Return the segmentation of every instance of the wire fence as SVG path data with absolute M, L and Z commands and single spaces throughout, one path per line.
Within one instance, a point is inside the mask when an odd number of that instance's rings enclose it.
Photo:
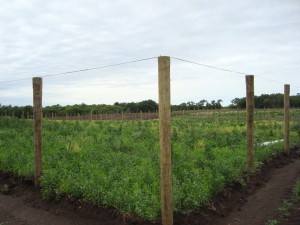
M 35 167 L 34 176 L 36 188 L 40 186 L 40 179 L 42 175 L 42 128 L 41 123 L 42 119 L 47 120 L 140 120 L 159 119 L 160 160 L 161 178 L 161 203 L 163 224 L 172 224 L 173 211 L 172 204 L 172 184 L 171 143 L 172 139 L 171 130 L 171 117 L 195 117 L 213 121 L 234 120 L 238 122 L 243 121 L 241 125 L 246 128 L 247 170 L 249 174 L 254 172 L 254 121 L 265 120 L 270 122 L 280 121 L 285 125 L 284 134 L 284 144 L 289 146 L 288 138 L 290 130 L 288 126 L 290 116 L 286 113 L 289 109 L 289 104 L 284 102 L 285 111 L 279 109 L 265 110 L 267 109 L 254 110 L 253 105 L 249 108 L 249 99 L 254 99 L 254 93 L 248 90 L 248 81 L 245 93 L 245 73 L 234 70 L 204 64 L 175 57 L 170 58 L 180 63 L 171 67 L 172 88 L 170 92 L 170 71 L 169 57 L 152 57 L 142 59 L 76 70 L 45 75 L 33 78 L 34 106 L 33 116 L 29 111 L 21 111 L 21 118 L 33 119 L 34 127 L 34 151 Z M 159 97 L 159 111 L 143 111 L 134 113 L 130 112 L 118 111 L 114 113 L 96 113 L 92 111 L 88 113 L 41 113 L 42 91 L 42 78 L 49 79 L 55 78 L 54 82 L 44 83 L 45 98 L 53 97 L 53 101 L 58 98 L 62 102 L 79 101 L 81 94 L 88 95 L 94 101 L 100 102 L 114 93 L 114 89 L 105 89 L 111 92 L 99 94 L 99 86 L 104 89 L 108 86 L 117 86 L 119 91 L 115 94 L 115 98 L 121 98 L 125 95 L 132 96 L 140 94 L 135 89 L 142 85 L 141 91 L 146 92 L 146 96 Z M 238 109 L 222 109 L 212 108 L 185 110 L 175 110 L 171 112 L 170 93 L 174 94 L 176 101 L 184 101 L 184 99 L 195 99 L 204 98 L 208 95 L 214 97 L 227 95 L 226 99 L 232 96 L 246 96 L 247 111 Z M 159 58 L 158 72 L 153 68 L 147 71 L 145 76 L 145 70 L 139 69 L 127 80 L 123 77 L 123 83 L 116 82 L 118 75 L 125 71 L 123 67 L 132 64 L 149 61 Z M 20 92 L 11 92 L 3 96 L 17 98 L 26 95 L 32 97 L 31 85 Z M 102 71 L 109 68 L 114 72 L 107 77 L 86 75 L 93 71 Z M 29 82 L 30 78 L 10 80 L 0 82 L 0 86 L 22 82 Z M 293 122 L 298 122 L 299 109 L 289 111 Z M 79 148 L 77 142 L 67 143 L 66 147 L 75 150 Z M 79 73 L 86 76 L 74 79 L 72 75 Z M 4 111 L 4 116 L 16 116 L 13 110 L 10 114 Z M 224 72 L 234 74 L 234 77 L 224 76 Z M 265 80 L 274 82 L 278 85 L 283 83 L 270 79 Z M 266 86 L 265 90 L 272 92 L 273 88 Z M 7 85 L 0 94 L 9 90 Z M 219 73 L 214 74 L 210 71 L 215 69 Z M 69 78 L 64 80 L 57 79 L 65 76 Z M 92 87 L 96 87 L 96 92 L 92 92 Z M 134 132 L 141 136 L 143 132 Z M 159 81 L 157 86 L 157 77 L 159 73 Z M 98 136 L 93 135 L 94 142 Z M 217 103 L 224 101 L 218 98 Z M 111 138 L 111 144 L 116 144 Z M 253 78 L 253 76 L 246 76 L 246 78 Z M 188 104 L 194 106 L 193 101 Z M 290 150 L 285 148 L 286 154 Z M 150 82 L 143 86 L 145 81 Z M 130 82 L 135 84 L 129 87 Z M 66 95 L 69 90 L 72 94 Z M 236 82 L 233 87 L 232 80 Z M 121 141 L 116 143 L 122 145 Z M 190 71 L 196 74 L 191 75 Z M 206 98 L 205 102 L 210 103 Z M 127 68 L 127 73 L 131 70 Z M 288 119 L 283 122 L 283 118 Z M 144 76 L 148 79 L 143 80 Z
M 157 99 L 157 73 L 155 61 L 158 57 L 148 57 L 140 59 L 69 71 L 48 74 L 39 76 L 45 79 L 43 83 L 43 99 L 44 105 L 57 105 L 68 105 L 77 104 L 81 102 L 88 102 L 88 104 L 101 104 L 106 103 L 111 106 L 112 102 L 107 102 L 107 98 L 113 99 L 117 102 L 130 102 L 130 95 L 136 99 L 143 100 L 140 95 L 141 92 L 145 92 L 144 99 Z M 246 73 L 235 70 L 209 65 L 191 60 L 184 59 L 177 57 L 169 57 L 173 60 L 171 68 L 171 88 L 173 103 L 177 105 L 176 109 L 172 109 L 172 115 L 209 115 L 210 113 L 198 111 L 193 113 L 193 110 L 202 109 L 206 109 L 205 105 L 198 106 L 201 100 L 208 104 L 212 101 L 228 106 L 235 97 L 245 96 L 244 86 Z M 33 118 L 33 110 L 28 106 L 32 105 L 32 87 L 31 80 L 33 78 L 28 76 L 24 78 L 0 81 L 0 104 L 2 104 L 1 116 L 9 115 L 24 118 Z M 49 112 L 44 113 L 44 118 L 52 119 L 65 120 L 77 119 L 82 120 L 86 119 L 101 120 L 114 120 L 151 119 L 158 118 L 157 110 L 144 110 L 136 112 L 129 110 L 124 111 L 119 109 L 115 111 L 93 112 Z M 254 75 L 260 79 L 255 85 L 260 91 L 259 93 L 269 94 L 274 93 L 282 93 L 284 83 L 266 77 Z M 27 105 L 21 110 L 14 110 L 13 106 L 6 110 L 3 106 L 11 106 L 11 104 L 16 105 Z M 179 107 L 182 102 L 190 104 L 190 107 Z M 125 77 L 121 76 L 124 72 L 129 75 Z M 133 69 L 131 65 L 135 65 L 138 69 Z M 98 71 L 97 75 L 90 73 Z M 229 73 L 235 76 L 225 76 Z M 270 82 L 275 84 L 271 88 Z M 211 71 L 217 71 L 216 75 Z M 141 62 L 152 62 L 146 64 Z M 292 87 L 299 88 L 291 84 Z M 219 112 L 215 114 L 223 114 Z M 143 67 L 147 68 L 145 71 Z

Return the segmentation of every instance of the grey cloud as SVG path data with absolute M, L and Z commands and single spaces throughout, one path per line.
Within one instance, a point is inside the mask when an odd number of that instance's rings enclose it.
M 193 61 L 273 78 L 285 82 L 292 82 L 299 83 L 299 78 L 294 74 L 299 74 L 300 36 L 300 5 L 298 0 L 275 1 L 269 0 L 264 1 L 256 0 L 240 1 L 236 0 L 226 1 L 182 0 L 164 1 L 149 0 L 144 1 L 130 0 L 108 1 L 85 0 L 53 1 L 27 0 L 29 1 L 1 1 L 0 9 L 0 81 L 62 72 L 117 63 L 142 58 L 163 55 L 168 55 L 189 59 Z M 90 80 L 99 79 L 106 83 L 106 89 L 110 85 L 114 85 L 122 90 L 126 87 L 140 87 L 144 81 L 134 78 L 143 74 L 155 74 L 157 70 L 156 60 L 148 63 L 130 65 L 123 67 L 94 71 L 57 78 L 47 78 L 47 83 L 55 85 L 60 81 L 67 81 L 80 91 L 79 84 L 89 84 Z M 198 82 L 209 84 L 202 90 L 212 95 L 208 76 L 220 76 L 220 72 L 205 69 L 186 64 L 180 64 L 172 60 L 172 68 L 177 69 L 173 75 L 183 83 Z M 179 102 L 185 96 L 197 99 L 198 94 L 191 95 L 184 92 L 182 87 L 176 95 Z M 227 93 L 219 93 L 220 97 L 224 96 L 228 99 L 238 97 L 227 89 Z M 239 88 L 236 93 L 240 95 L 242 87 L 234 79 L 232 85 Z M 120 78 L 120 83 L 116 84 L 109 79 Z M 52 96 L 53 101 L 61 98 Z M 223 83 L 222 76 L 218 80 Z M 22 83 L 16 85 L 21 88 Z M 11 98 L 12 103 L 17 100 Z M 129 95 L 128 100 L 134 97 Z M 4 101 L 1 96 L 0 103 Z

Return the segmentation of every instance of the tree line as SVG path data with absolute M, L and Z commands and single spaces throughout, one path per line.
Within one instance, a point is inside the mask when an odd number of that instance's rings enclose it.
M 68 115 L 76 115 L 80 114 L 81 115 L 113 113 L 129 112 L 133 113 L 140 112 L 154 112 L 158 109 L 158 105 L 155 101 L 151 100 L 147 100 L 139 102 L 122 103 L 116 102 L 112 105 L 102 104 L 95 104 L 89 105 L 84 103 L 80 104 L 62 106 L 58 104 L 57 105 L 47 106 L 43 107 L 43 113 L 50 116 L 51 115 L 63 116 Z M 6 115 L 18 117 L 20 118 L 25 117 L 32 117 L 33 113 L 33 106 L 28 105 L 26 106 L 14 106 L 8 105 L 8 106 L 0 104 L 0 115 L 2 116 Z
M 58 116 L 71 115 L 79 115 L 114 113 L 129 112 L 133 113 L 142 112 L 156 112 L 158 109 L 158 105 L 155 101 L 151 100 L 147 100 L 139 102 L 116 102 L 112 105 L 100 104 L 96 104 L 88 105 L 84 103 L 72 105 L 62 106 L 58 104 L 50 106 L 43 107 L 43 113 L 49 115 L 49 116 L 53 114 Z M 188 101 L 190 102 L 183 103 L 176 105 L 172 105 L 171 108 L 173 111 L 186 110 L 219 109 L 224 108 L 222 105 L 222 101 L 221 99 L 209 101 L 203 99 L 198 102 Z M 279 93 L 277 94 L 263 94 L 259 96 L 254 97 L 255 108 L 282 108 L 284 95 Z M 20 118 L 25 117 L 32 117 L 33 111 L 33 107 L 29 105 L 25 106 L 14 106 L 8 105 L 8 106 L 0 104 L 0 116 L 8 115 L 18 117 Z M 244 97 L 242 98 L 235 98 L 231 100 L 231 104 L 226 107 L 233 109 L 245 109 L 246 105 L 246 98 Z M 295 96 L 290 96 L 290 106 L 293 108 L 300 108 L 300 95 Z
M 263 94 L 259 96 L 254 96 L 254 102 L 255 108 L 261 109 L 266 108 L 283 108 L 284 102 L 284 95 L 280 93 L 275 93 L 277 94 Z M 228 108 L 232 108 L 245 109 L 246 107 L 246 97 L 242 97 L 244 98 L 236 98 L 232 100 L 231 99 L 231 103 L 228 107 Z M 293 95 L 295 96 L 290 96 L 290 107 L 293 108 L 299 108 L 300 106 L 300 95 Z
M 196 102 L 190 101 L 186 103 L 182 103 L 178 105 L 172 105 L 171 107 L 173 111 L 186 110 L 193 110 L 210 109 L 219 109 L 223 108 L 222 104 L 223 100 L 219 99 L 217 101 L 215 100 L 210 101 L 210 102 L 204 99 L 203 99 L 198 102 Z

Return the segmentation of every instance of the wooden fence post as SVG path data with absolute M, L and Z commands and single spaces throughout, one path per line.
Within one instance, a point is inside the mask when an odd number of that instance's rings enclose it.
M 42 78 L 37 77 L 33 77 L 33 112 L 34 134 L 34 178 L 35 186 L 37 189 L 40 185 L 40 179 L 42 172 Z
M 172 196 L 172 178 L 171 155 L 171 118 L 170 95 L 170 57 L 166 56 L 160 56 L 158 59 L 158 75 L 159 97 L 159 117 L 160 139 L 160 154 L 161 194 L 162 221 L 162 225 L 173 225 L 173 219 Z
M 254 171 L 254 76 L 252 75 L 246 75 L 246 107 L 247 113 L 246 117 L 247 121 L 246 141 L 247 149 L 247 169 L 248 173 L 253 173 Z
M 290 107 L 290 85 L 286 84 L 284 86 L 284 152 L 289 155 L 290 151 L 290 134 L 289 127 L 290 117 L 289 113 Z
M 144 112 L 140 111 L 140 119 L 143 120 L 143 113 Z

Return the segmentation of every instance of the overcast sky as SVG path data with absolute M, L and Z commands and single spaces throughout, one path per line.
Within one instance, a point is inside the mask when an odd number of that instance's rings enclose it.
M 255 94 L 282 93 L 284 84 L 290 84 L 292 96 L 300 92 L 300 0 L 223 0 L 173 0 L 169 1 L 159 0 L 81 0 L 18 0 L 0 0 L 0 105 L 32 105 L 32 77 L 102 66 L 163 55 L 184 59 L 203 64 L 255 75 Z M 157 81 L 157 58 L 130 64 L 64 75 L 43 78 L 43 105 L 62 104 L 112 104 L 116 102 L 135 102 L 148 99 L 158 100 Z M 245 75 L 225 72 L 171 59 L 171 71 L 172 105 L 190 101 L 198 102 L 203 99 L 210 101 L 222 99 L 227 106 L 234 97 L 245 97 Z M 22 81 L 5 83 L 4 81 L 23 79 L 30 78 Z

